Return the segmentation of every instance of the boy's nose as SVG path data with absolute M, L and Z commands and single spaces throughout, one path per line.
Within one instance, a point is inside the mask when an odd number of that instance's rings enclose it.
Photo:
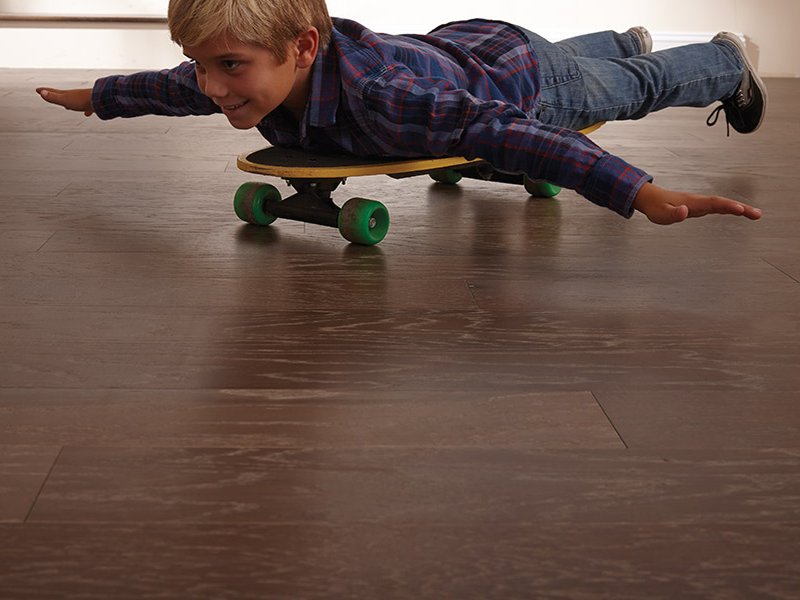
M 227 89 L 219 79 L 207 74 L 206 75 L 201 87 L 203 93 L 213 99 L 221 99 L 227 96 Z

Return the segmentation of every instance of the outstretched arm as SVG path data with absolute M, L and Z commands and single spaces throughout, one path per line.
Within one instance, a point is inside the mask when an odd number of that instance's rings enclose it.
M 146 71 L 125 75 L 115 75 L 98 79 L 90 89 L 61 90 L 45 87 L 37 88 L 37 92 L 47 101 L 71 110 L 81 111 L 88 115 L 93 114 L 104 120 L 120 117 L 134 117 L 146 115 L 184 116 L 189 115 L 208 115 L 222 112 L 211 99 L 202 93 L 196 80 L 195 65 L 189 62 L 185 62 L 172 69 L 157 71 Z
M 708 196 L 675 191 L 661 188 L 651 183 L 646 183 L 639 191 L 634 200 L 633 207 L 647 216 L 649 220 L 657 224 L 666 225 L 682 222 L 688 218 L 700 217 L 712 214 L 725 214 L 745 217 L 752 220 L 758 220 L 762 214 L 761 210 L 740 202 L 717 196 Z
M 62 90 L 51 88 L 41 87 L 36 90 L 44 100 L 50 103 L 62 106 L 66 109 L 83 112 L 86 117 L 91 116 L 94 112 L 91 101 L 92 93 L 92 88 L 80 89 Z

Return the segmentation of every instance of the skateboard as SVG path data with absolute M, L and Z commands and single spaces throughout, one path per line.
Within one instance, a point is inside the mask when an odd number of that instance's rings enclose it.
M 341 154 L 334 155 L 318 154 L 290 148 L 270 147 L 238 156 L 237 165 L 242 171 L 283 179 L 297 192 L 284 199 L 276 187 L 268 183 L 248 182 L 239 187 L 234 198 L 234 211 L 240 219 L 253 225 L 266 226 L 281 218 L 337 228 L 342 236 L 351 243 L 373 246 L 383 240 L 389 230 L 389 212 L 383 204 L 377 201 L 363 198 L 350 198 L 340 208 L 332 199 L 333 192 L 350 177 L 385 175 L 398 179 L 428 174 L 434 181 L 447 185 L 456 185 L 463 177 L 522 185 L 531 197 L 551 198 L 559 194 L 560 188 L 545 181 L 531 179 L 523 175 L 512 175 L 494 170 L 489 163 L 481 159 L 470 160 L 456 157 L 407 159 L 365 158 Z M 587 134 L 599 128 L 601 123 L 580 131 Z

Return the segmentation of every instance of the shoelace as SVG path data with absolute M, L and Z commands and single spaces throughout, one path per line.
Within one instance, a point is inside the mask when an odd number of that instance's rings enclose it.
M 719 119 L 720 112 L 724 111 L 724 105 L 720 105 L 714 109 L 707 119 L 707 126 L 712 127 L 716 125 Z M 730 137 L 730 123 L 726 112 L 725 115 L 725 120 L 727 128 L 727 137 Z
M 732 102 L 739 108 L 744 108 L 748 102 L 743 89 L 739 89 L 733 98 L 729 99 L 728 103 Z M 719 119 L 720 112 L 725 110 L 725 102 L 713 110 L 707 120 L 707 125 L 711 127 L 715 126 Z M 727 129 L 727 137 L 730 137 L 730 122 L 728 118 L 727 111 L 725 111 L 725 117 Z

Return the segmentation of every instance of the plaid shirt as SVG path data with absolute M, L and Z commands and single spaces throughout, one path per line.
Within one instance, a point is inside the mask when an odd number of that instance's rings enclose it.
M 335 18 L 332 43 L 318 55 L 312 74 L 311 91 L 304 118 L 299 123 L 282 106 L 265 117 L 257 127 L 265 138 L 276 146 L 296 146 L 322 152 L 346 152 L 361 156 L 417 157 L 424 156 L 461 156 L 484 159 L 502 172 L 521 173 L 573 189 L 595 203 L 610 208 L 627 217 L 633 213 L 632 202 L 640 187 L 652 177 L 601 149 L 581 134 L 536 121 L 540 91 L 537 60 L 526 35 L 514 26 L 499 22 L 480 20 L 447 24 L 424 36 L 394 36 L 375 33 L 354 22 Z M 100 79 L 94 86 L 92 104 L 101 119 L 156 114 L 178 116 L 218 113 L 220 109 L 199 90 L 193 63 L 184 63 L 173 69 Z

